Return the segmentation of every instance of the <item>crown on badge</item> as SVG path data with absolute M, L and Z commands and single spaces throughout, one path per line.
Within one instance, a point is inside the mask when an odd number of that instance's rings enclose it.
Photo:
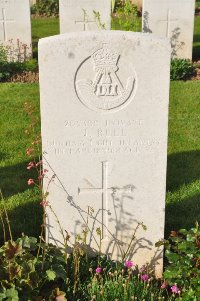
M 117 64 L 117 63 L 119 56 L 116 52 L 113 52 L 107 48 L 103 47 L 103 48 L 97 51 L 91 56 L 95 65 L 96 68 L 103 67 L 109 67 L 116 68 Z

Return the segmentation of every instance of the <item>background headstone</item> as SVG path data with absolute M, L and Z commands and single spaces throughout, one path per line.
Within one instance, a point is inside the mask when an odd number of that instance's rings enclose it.
M 73 246 L 76 234 L 81 234 L 87 223 L 89 227 L 87 238 L 87 245 L 98 250 L 100 238 L 96 232 L 97 227 L 103 237 L 101 250 L 109 254 L 116 259 L 122 259 L 138 224 L 142 222 L 147 226 L 147 232 L 140 228 L 136 234 L 136 239 L 130 249 L 130 257 L 140 265 L 144 264 L 148 261 L 156 265 L 157 276 L 162 274 L 162 250 L 157 250 L 154 244 L 164 236 L 165 187 L 166 179 L 168 113 L 170 58 L 170 50 L 169 40 L 139 33 L 102 31 L 100 32 L 86 32 L 67 34 L 40 40 L 39 51 L 41 106 L 42 137 L 45 168 L 49 169 L 48 178 L 44 178 L 44 189 L 49 191 L 48 200 L 53 209 L 48 209 L 47 234 L 48 241 L 58 244 L 63 243 L 62 232 L 57 222 L 56 215 L 60 222 L 61 228 L 67 231 L 70 236 L 70 242 Z
M 107 0 L 59 0 L 59 4 L 60 26 L 60 33 L 96 30 L 101 29 L 105 27 L 105 29 L 109 30 L 111 26 L 111 1 Z M 97 14 L 95 18 L 95 11 Z
M 140 11 L 142 8 L 143 1 L 141 0 L 131 0 L 132 3 L 137 6 Z
M 29 0 L 0 0 L 0 44 L 9 46 L 10 52 L 9 56 L 11 60 L 17 60 L 15 59 L 23 60 L 28 57 L 32 56 L 31 37 L 31 24 L 30 9 L 30 5 Z
M 152 33 L 161 36 L 167 37 L 171 39 L 172 53 L 172 57 L 181 58 L 192 59 L 193 36 L 194 26 L 195 0 L 143 0 L 143 32 Z
M 35 2 L 38 0 L 30 0 L 30 4 L 31 6 L 37 3 Z

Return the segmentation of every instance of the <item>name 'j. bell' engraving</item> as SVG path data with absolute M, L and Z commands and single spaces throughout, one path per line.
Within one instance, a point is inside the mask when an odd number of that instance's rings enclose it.
M 103 47 L 98 50 L 94 53 L 86 60 L 80 65 L 76 74 L 75 83 L 75 89 L 78 97 L 83 104 L 87 107 L 91 109 L 96 111 L 107 112 L 120 109 L 131 101 L 134 95 L 136 87 L 136 76 L 130 72 L 130 76 L 126 79 L 126 82 L 123 86 L 120 76 L 120 68 L 118 67 L 118 63 L 121 57 L 117 52 L 110 50 L 106 44 L 104 44 Z M 79 74 L 86 64 L 92 64 L 94 73 L 93 78 L 87 79 L 79 79 Z

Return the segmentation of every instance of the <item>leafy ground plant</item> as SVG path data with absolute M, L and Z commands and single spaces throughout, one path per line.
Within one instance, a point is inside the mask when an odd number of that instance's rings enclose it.
M 122 30 L 129 31 L 140 31 L 140 21 L 139 19 L 137 6 L 134 5 L 131 0 L 126 0 L 124 1 L 116 4 L 116 7 L 115 12 L 113 16 L 115 20 L 115 23 L 118 23 L 118 27 Z
M 54 17 L 59 15 L 59 4 L 58 0 L 37 0 L 35 5 L 32 6 L 31 10 L 32 14 L 37 14 L 35 15 L 50 17 L 50 16 L 54 16 Z
M 33 59 L 26 62 L 13 62 L 3 61 L 5 62 L 0 61 L 0 82 L 3 82 L 10 81 L 13 76 L 21 74 L 25 72 L 37 72 L 38 68 L 37 61 Z
M 165 255 L 168 261 L 168 264 L 165 270 L 164 275 L 166 282 L 174 288 L 174 291 L 180 291 L 182 297 L 177 300 L 196 301 L 200 300 L 200 230 L 199 225 L 197 222 L 195 227 L 187 231 L 186 229 L 182 229 L 177 232 L 172 231 L 169 240 L 164 242 L 166 249 Z
M 171 63 L 171 67 L 170 76 L 171 80 L 186 80 L 191 78 L 194 74 L 194 68 L 193 64 L 190 60 L 182 59 L 172 59 Z
M 0 249 L 0 300 L 3 301 L 89 301 L 125 301 L 136 300 L 141 301 L 176 300 L 177 293 L 168 293 L 167 289 L 152 277 L 148 267 L 142 267 L 139 271 L 137 266 L 131 261 L 126 261 L 123 263 L 114 262 L 104 257 L 90 259 L 83 253 L 81 249 L 77 252 L 77 247 L 71 256 L 66 256 L 65 252 L 57 247 L 51 245 L 47 245 L 44 241 L 37 241 L 37 239 L 32 237 L 23 236 L 15 241 L 11 239 L 4 244 Z M 77 274 L 77 263 L 79 267 Z
M 16 50 L 14 54 L 13 52 L 14 46 L 12 46 L 12 50 L 9 46 L 4 46 L 0 44 L 0 82 L 2 82 L 9 81 L 14 75 L 24 73 L 22 72 L 27 72 L 31 71 L 32 72 L 36 72 L 38 69 L 38 65 L 36 60 L 35 59 L 31 59 L 25 55 L 26 54 L 20 52 L 20 49 Z
M 43 300 L 58 300 L 57 297 L 62 296 L 59 300 L 66 301 L 65 294 L 57 287 L 62 286 L 67 287 L 67 276 L 65 266 L 65 259 L 61 251 L 52 246 L 48 246 L 43 243 L 38 244 L 37 239 L 32 237 L 23 236 L 15 241 L 10 240 L 3 245 L 0 249 L 0 275 L 1 279 L 0 284 L 0 300 L 14 301 Z

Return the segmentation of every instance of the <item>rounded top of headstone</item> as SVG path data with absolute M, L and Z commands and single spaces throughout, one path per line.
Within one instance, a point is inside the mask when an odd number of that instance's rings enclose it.
M 131 40 L 139 43 L 140 41 L 144 43 L 152 44 L 156 44 L 164 47 L 170 51 L 171 48 L 170 43 L 170 39 L 168 38 L 156 36 L 157 35 L 146 33 L 131 32 L 117 31 L 107 31 L 109 30 L 103 31 L 86 31 L 67 33 L 53 36 L 40 39 L 39 41 L 39 45 L 48 44 L 69 40 L 67 41 L 78 41 L 78 43 L 82 43 L 86 45 L 87 45 L 86 39 L 88 42 L 89 40 L 94 42 L 100 40 L 106 40 L 110 41 L 113 39 L 119 39 L 125 42 L 126 41 Z

